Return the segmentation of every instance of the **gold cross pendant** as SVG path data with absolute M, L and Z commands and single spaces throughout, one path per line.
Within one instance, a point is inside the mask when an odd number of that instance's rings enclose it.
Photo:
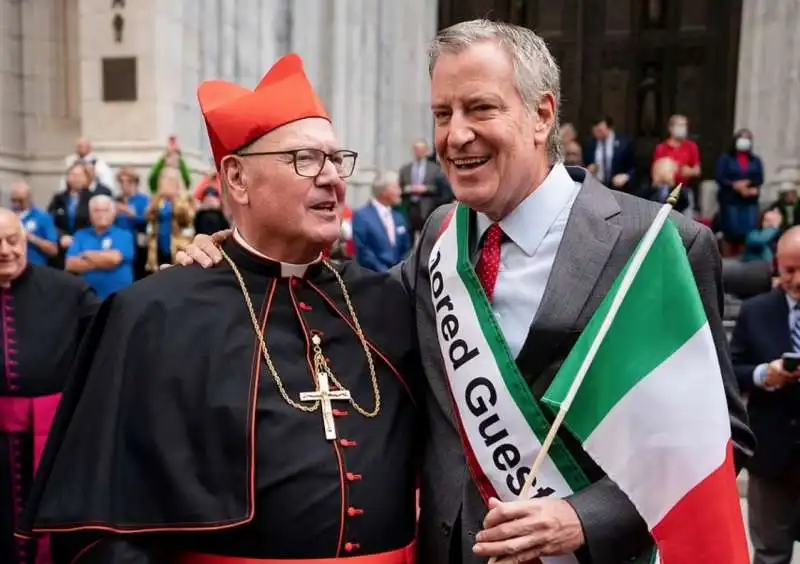
M 300 393 L 300 400 L 306 402 L 319 401 L 321 407 L 325 436 L 326 440 L 332 441 L 336 439 L 336 432 L 331 401 L 346 401 L 350 400 L 350 394 L 348 390 L 330 390 L 329 381 L 327 372 L 319 372 L 317 375 L 317 390 L 313 392 L 304 392 Z

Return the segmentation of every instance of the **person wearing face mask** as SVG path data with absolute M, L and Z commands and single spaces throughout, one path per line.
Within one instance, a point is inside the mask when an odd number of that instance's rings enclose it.
M 741 254 L 748 234 L 753 230 L 758 228 L 760 188 L 764 181 L 763 162 L 753 151 L 753 136 L 749 130 L 743 129 L 736 132 L 730 150 L 719 158 L 716 169 L 716 180 L 719 188 L 718 193 L 719 210 L 718 225 L 723 235 L 723 251 L 726 256 L 735 256 Z
M 653 164 L 666 157 L 672 160 L 678 165 L 675 174 L 675 184 L 683 184 L 689 203 L 689 209 L 696 210 L 696 199 L 697 183 L 701 174 L 700 154 L 697 144 L 688 138 L 688 119 L 684 115 L 677 114 L 670 117 L 668 124 L 669 137 L 657 146 L 653 155 Z

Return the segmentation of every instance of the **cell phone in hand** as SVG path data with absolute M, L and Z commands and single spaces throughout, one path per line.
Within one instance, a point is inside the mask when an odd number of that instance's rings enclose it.
M 789 372 L 793 372 L 800 368 L 800 353 L 790 352 L 792 353 L 785 353 L 782 355 L 783 367 L 785 371 Z

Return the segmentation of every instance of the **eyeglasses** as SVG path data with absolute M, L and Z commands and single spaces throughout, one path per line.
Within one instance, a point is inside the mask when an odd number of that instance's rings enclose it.
M 321 173 L 327 160 L 333 163 L 340 178 L 345 179 L 353 174 L 358 153 L 347 150 L 336 151 L 330 154 L 318 149 L 310 148 L 303 148 L 294 150 L 267 152 L 236 153 L 243 157 L 247 156 L 292 155 L 292 163 L 297 174 L 302 177 L 315 178 Z

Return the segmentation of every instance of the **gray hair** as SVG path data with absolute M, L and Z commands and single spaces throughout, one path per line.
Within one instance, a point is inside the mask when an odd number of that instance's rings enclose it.
M 547 149 L 549 160 L 553 163 L 563 160 L 563 146 L 559 130 L 559 119 L 558 112 L 561 100 L 559 67 L 542 38 L 529 29 L 511 24 L 480 19 L 457 23 L 439 32 L 429 46 L 428 55 L 429 74 L 432 75 L 438 57 L 443 54 L 457 54 L 478 43 L 494 41 L 506 51 L 511 59 L 515 71 L 516 87 L 528 112 L 534 112 L 544 95 L 548 93 L 554 97 L 556 103 L 553 127 L 549 133 L 547 141 Z
M 112 197 L 105 194 L 97 194 L 99 195 L 92 196 L 90 200 L 88 205 L 90 210 L 97 206 L 97 204 L 108 204 L 110 207 L 112 212 L 115 213 L 116 211 L 116 207 L 115 202 Z
M 372 191 L 373 197 L 380 197 L 389 186 L 398 182 L 399 178 L 398 174 L 394 171 L 385 171 L 377 174 L 372 184 Z

